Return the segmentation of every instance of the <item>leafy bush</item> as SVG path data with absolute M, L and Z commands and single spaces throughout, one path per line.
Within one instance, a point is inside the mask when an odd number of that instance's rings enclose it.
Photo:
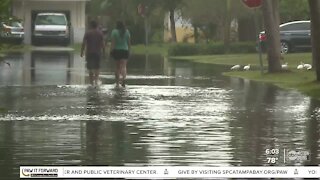
M 219 42 L 215 43 L 203 44 L 183 44 L 179 43 L 174 45 L 170 45 L 168 53 L 171 56 L 178 56 L 199 55 L 209 55 L 218 54 L 233 53 L 231 54 L 240 53 L 252 53 L 256 52 L 256 47 L 255 42 L 243 42 L 231 43 L 229 47 L 229 51 L 226 50 L 223 43 Z
M 172 45 L 169 47 L 168 54 L 172 56 L 177 56 L 188 55 L 192 55 L 199 54 L 199 49 L 202 49 L 198 47 L 200 45 L 196 44 L 174 44 L 176 45 Z
M 237 42 L 239 43 L 230 44 L 230 52 L 235 53 L 252 53 L 256 52 L 256 43 L 254 42 Z

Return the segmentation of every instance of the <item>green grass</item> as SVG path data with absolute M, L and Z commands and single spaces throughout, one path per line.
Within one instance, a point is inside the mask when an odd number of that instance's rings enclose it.
M 77 43 L 77 44 L 70 45 L 69 47 L 74 49 L 75 52 L 80 52 L 81 50 L 82 43 L 81 45 L 81 43 Z
M 302 71 L 295 70 L 291 71 L 278 73 L 269 73 L 261 74 L 260 71 L 249 71 L 245 72 L 243 71 L 231 72 L 227 72 L 223 73 L 224 75 L 234 77 L 238 77 L 252 80 L 262 82 L 271 83 L 285 89 L 295 89 L 307 95 L 311 96 L 315 98 L 320 99 L 320 82 L 316 82 L 315 72 L 313 71 Z
M 164 56 L 166 56 L 168 51 L 169 45 L 163 44 L 152 44 L 147 47 L 144 46 L 146 45 L 132 45 L 131 53 L 136 54 L 147 54 L 145 53 L 154 54 L 160 54 Z M 81 44 L 76 44 L 69 46 L 74 49 L 75 52 L 80 52 L 81 50 Z M 109 43 L 107 46 L 107 52 L 109 51 L 110 45 Z
M 182 56 L 170 57 L 171 59 L 176 60 L 186 60 L 194 62 L 203 63 L 216 64 L 229 65 L 231 66 L 236 64 L 245 65 L 250 64 L 253 66 L 260 66 L 259 62 L 259 58 L 257 54 L 228 54 L 226 55 L 214 55 L 192 56 Z M 284 55 L 284 58 L 283 63 L 288 61 L 288 67 L 292 69 L 295 69 L 298 64 L 300 64 L 301 61 L 305 63 L 311 63 L 312 57 L 311 53 L 297 53 L 293 54 L 290 54 Z M 264 66 L 267 66 L 267 59 L 265 53 L 262 57 L 263 62 Z
M 276 85 L 282 88 L 289 89 L 295 89 L 307 95 L 311 96 L 315 98 L 320 99 L 320 82 L 316 82 L 316 76 L 314 71 L 305 71 L 307 70 L 300 71 L 295 68 L 299 65 L 301 61 L 305 63 L 312 63 L 312 57 L 311 53 L 292 53 L 284 56 L 283 63 L 288 61 L 289 70 L 284 72 L 276 73 L 267 73 L 261 74 L 260 71 L 231 71 L 223 73 L 224 75 L 234 77 L 238 77 L 252 80 L 262 82 L 271 83 Z M 244 65 L 251 64 L 256 70 L 259 65 L 259 60 L 257 54 L 238 54 L 236 55 L 220 55 L 198 56 L 176 57 L 171 57 L 171 59 L 178 60 L 184 60 L 201 63 L 219 64 L 222 65 L 230 66 L 237 64 Z M 263 55 L 263 62 L 266 68 L 267 64 L 266 55 Z
M 1 53 L 14 52 L 24 52 L 30 50 L 31 46 L 22 44 L 1 44 L 0 42 L 0 55 Z
M 2 107 L 0 107 L 0 113 L 4 113 L 7 112 L 7 109 Z
M 168 49 L 170 45 L 168 44 L 152 44 L 147 47 L 144 45 L 133 45 L 132 48 L 132 53 L 135 54 L 147 54 L 145 53 L 154 54 L 160 54 L 166 56 L 168 55 Z

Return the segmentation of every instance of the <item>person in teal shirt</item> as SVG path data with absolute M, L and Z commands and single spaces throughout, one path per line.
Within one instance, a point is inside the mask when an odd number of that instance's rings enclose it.
M 129 57 L 130 47 L 131 46 L 130 39 L 130 33 L 128 29 L 127 29 L 122 21 L 118 21 L 116 25 L 116 28 L 112 30 L 111 35 L 111 47 L 110 51 L 111 53 L 111 57 L 115 60 L 116 64 L 115 74 L 116 86 L 117 87 L 119 87 L 120 82 L 121 84 L 124 88 L 126 84 L 125 82 L 127 74 L 127 62 Z M 120 81 L 120 76 L 122 76 L 121 80 Z

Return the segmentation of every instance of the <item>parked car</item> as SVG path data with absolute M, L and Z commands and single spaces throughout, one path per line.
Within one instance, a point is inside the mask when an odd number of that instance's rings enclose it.
M 24 29 L 22 25 L 22 21 L 17 18 L 13 17 L 8 17 L 4 18 L 0 18 L 0 37 L 1 41 L 9 43 L 22 43 L 24 38 Z
M 68 45 L 70 41 L 70 30 L 69 23 L 65 14 L 61 13 L 38 13 L 36 17 L 34 23 L 34 27 L 32 41 L 33 39 L 33 44 L 37 44 L 40 42 L 44 42 L 53 41 L 57 42 L 62 43 L 65 45 Z
M 311 48 L 311 30 L 310 32 L 311 25 L 310 21 L 292 21 L 294 22 L 290 22 L 283 24 L 280 25 L 280 33 L 281 49 L 281 53 L 285 54 L 291 52 L 293 52 L 299 49 L 302 49 Z M 266 41 L 267 37 L 265 33 L 265 31 L 261 32 L 260 31 L 259 38 L 262 48 L 265 52 L 267 46 Z

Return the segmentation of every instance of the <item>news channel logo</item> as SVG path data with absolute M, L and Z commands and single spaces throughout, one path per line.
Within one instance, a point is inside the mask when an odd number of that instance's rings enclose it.
M 60 171 L 56 168 L 21 168 L 21 172 L 20 176 L 22 179 L 22 177 L 26 178 L 25 177 L 29 178 L 33 177 L 37 178 L 44 177 L 42 178 L 58 177 L 58 171 Z
M 306 161 L 310 160 L 310 153 L 308 151 L 296 150 L 291 150 L 289 151 L 288 151 L 287 155 L 287 159 L 291 161 L 297 161 L 301 162 L 302 161 Z

